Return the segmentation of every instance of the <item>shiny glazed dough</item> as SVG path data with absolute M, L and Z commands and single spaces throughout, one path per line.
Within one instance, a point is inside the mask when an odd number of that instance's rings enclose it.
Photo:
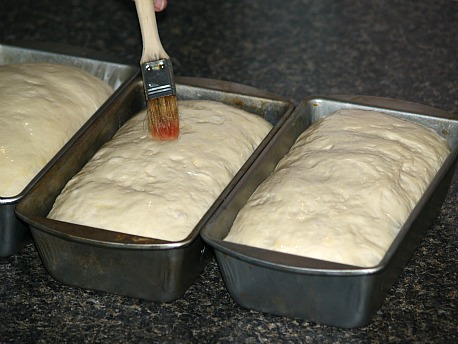
M 376 266 L 381 260 L 416 203 L 449 153 L 447 142 L 428 128 L 381 113 L 359 110 L 341 110 L 308 128 L 297 140 L 287 155 L 280 161 L 275 170 L 258 188 L 239 213 L 228 235 L 225 240 L 257 247 L 330 261 L 364 267 Z
M 38 63 L 34 64 L 13 64 L 0 66 L 0 197 L 10 197 L 18 195 L 33 178 L 69 139 L 112 93 L 110 86 L 92 75 L 78 68 L 54 64 Z
M 57 199 L 48 217 L 68 222 L 76 223 L 125 233 L 172 241 L 178 241 L 186 238 L 200 219 L 266 135 L 271 128 L 270 124 L 260 117 L 221 103 L 195 100 L 197 101 L 179 101 L 180 123 L 180 135 L 177 141 L 153 141 L 145 129 L 146 113 L 142 112 L 131 119 L 118 131 L 111 141 L 105 144 L 87 164 L 67 185 Z

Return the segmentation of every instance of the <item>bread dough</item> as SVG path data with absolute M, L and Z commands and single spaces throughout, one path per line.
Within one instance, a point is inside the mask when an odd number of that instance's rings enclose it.
M 180 135 L 177 141 L 153 141 L 145 129 L 146 124 L 146 115 L 144 111 L 131 118 L 116 134 L 113 139 L 104 145 L 77 175 L 70 181 L 57 199 L 48 217 L 54 219 L 136 235 L 172 241 L 178 241 L 186 238 L 197 223 L 270 130 L 272 125 L 260 117 L 218 102 L 200 100 L 179 101 L 180 123 Z
M 94 76 L 78 68 L 62 65 L 42 63 L 32 63 L 28 64 L 13 64 L 0 66 L 0 197 L 10 197 L 18 195 L 26 186 L 69 139 L 112 93 L 112 89 L 105 83 Z
M 228 235 L 225 240 L 242 244 L 324 260 L 364 267 L 376 266 L 381 260 L 410 213 L 450 151 L 445 140 L 431 130 L 414 123 L 373 111 L 355 110 L 342 110 L 314 124 L 299 137 L 289 152 L 279 163 L 271 176 L 262 183 L 240 211 Z

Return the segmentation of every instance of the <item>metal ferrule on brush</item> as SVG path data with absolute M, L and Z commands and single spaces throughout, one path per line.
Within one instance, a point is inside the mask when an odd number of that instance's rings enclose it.
M 147 100 L 154 99 L 161 97 L 168 96 L 176 96 L 176 89 L 173 76 L 173 70 L 171 61 L 168 59 L 162 59 L 155 61 L 147 62 L 141 65 L 141 69 L 143 77 L 144 83 L 145 93 Z

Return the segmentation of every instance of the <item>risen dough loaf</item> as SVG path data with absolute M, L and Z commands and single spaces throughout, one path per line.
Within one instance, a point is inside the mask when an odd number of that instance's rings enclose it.
M 208 101 L 179 101 L 180 119 L 180 135 L 178 140 L 165 142 L 152 140 L 145 130 L 145 121 L 146 115 L 143 111 L 131 119 L 118 131 L 111 141 L 107 142 L 86 165 L 67 185 L 56 201 L 48 217 L 60 220 L 121 232 L 171 241 L 179 241 L 186 237 L 265 136 L 271 128 L 270 124 L 260 117 L 220 103 Z
M 409 122 L 381 113 L 359 110 L 341 110 L 308 128 L 298 139 L 290 151 L 279 163 L 269 178 L 261 184 L 239 213 L 228 235 L 225 240 L 267 249 L 363 267 L 375 266 L 380 262 L 399 230 L 449 152 L 446 141 L 430 130 Z
M 35 63 L 37 64 L 26 64 L 4 65 L 0 66 L 0 196 L 9 197 L 18 195 L 31 180 L 108 97 L 112 92 L 111 88 L 105 83 L 94 76 L 77 68 L 60 65 Z

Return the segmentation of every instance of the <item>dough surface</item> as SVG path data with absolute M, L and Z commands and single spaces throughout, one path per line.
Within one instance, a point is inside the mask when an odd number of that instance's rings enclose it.
M 115 135 L 112 140 L 106 143 L 85 166 L 67 185 L 57 199 L 48 217 L 59 220 L 131 234 L 172 241 L 178 241 L 186 238 L 204 214 L 270 130 L 272 125 L 260 117 L 221 103 L 210 101 L 179 101 L 180 123 L 180 137 L 174 141 L 153 141 L 147 132 L 146 113 L 142 112 L 130 119 Z
M 0 197 L 10 197 L 18 195 L 45 165 L 111 94 L 112 90 L 109 85 L 92 75 L 78 68 L 54 64 L 40 63 L 32 64 L 13 64 L 0 66 Z
M 257 189 L 239 213 L 228 235 L 225 240 L 242 244 L 324 260 L 364 267 L 375 266 L 380 262 L 403 224 L 449 153 L 448 143 L 432 131 L 417 124 L 374 111 L 354 110 L 341 110 L 312 126 L 301 134 L 287 155 L 280 161 L 275 170 Z

